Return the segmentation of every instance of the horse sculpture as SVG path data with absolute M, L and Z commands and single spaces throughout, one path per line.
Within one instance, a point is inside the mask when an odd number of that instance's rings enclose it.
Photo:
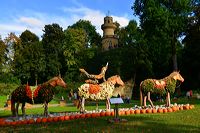
M 184 81 L 183 77 L 179 74 L 181 73 L 174 71 L 176 72 L 173 72 L 168 76 L 164 78 L 159 80 L 155 79 L 147 79 L 141 82 L 140 85 L 140 96 L 141 106 L 144 105 L 142 106 L 146 107 L 146 101 L 147 97 L 152 107 L 154 106 L 152 100 L 151 102 L 150 94 L 153 93 L 157 93 L 162 94 L 160 95 L 166 94 L 166 106 L 170 106 L 170 93 L 174 93 L 175 91 L 177 79 L 178 80 L 182 82 Z M 144 94 L 144 99 L 143 97 Z
M 54 91 L 53 88 L 57 86 L 60 86 L 66 88 L 66 84 L 60 76 L 57 76 L 42 84 L 37 86 L 37 88 L 33 91 L 32 91 L 30 86 L 26 85 L 22 85 L 17 88 L 12 92 L 11 97 L 11 107 L 12 115 L 14 116 L 18 116 L 18 108 L 20 103 L 22 103 L 22 108 L 21 106 L 23 116 L 25 116 L 25 104 L 26 102 L 32 104 L 38 104 L 43 103 L 44 105 L 44 115 L 47 116 L 48 114 L 48 103 L 52 100 L 54 95 Z M 15 108 L 15 103 L 17 103 L 16 106 Z
M 100 84 L 94 84 L 86 83 L 82 85 L 78 88 L 78 92 L 80 103 L 79 101 L 80 112 L 84 112 L 85 110 L 84 106 L 85 102 L 85 99 L 95 100 L 106 100 L 106 109 L 109 110 L 110 110 L 110 104 L 109 100 L 112 96 L 113 91 L 115 87 L 115 84 L 124 85 L 124 83 L 121 79 L 119 75 L 115 75 L 107 79 L 108 80 Z

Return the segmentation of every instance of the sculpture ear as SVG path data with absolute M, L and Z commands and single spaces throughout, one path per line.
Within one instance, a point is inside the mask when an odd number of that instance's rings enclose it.
M 108 67 L 108 63 L 107 61 L 106 67 Z

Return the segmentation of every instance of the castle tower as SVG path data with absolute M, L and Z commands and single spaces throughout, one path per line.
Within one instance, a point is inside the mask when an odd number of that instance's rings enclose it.
M 118 47 L 118 39 L 116 35 L 115 36 L 114 32 L 117 27 L 113 22 L 113 18 L 109 16 L 106 16 L 104 19 L 104 24 L 101 25 L 101 29 L 103 30 L 102 47 L 102 51 L 106 51 L 110 49 L 112 49 Z

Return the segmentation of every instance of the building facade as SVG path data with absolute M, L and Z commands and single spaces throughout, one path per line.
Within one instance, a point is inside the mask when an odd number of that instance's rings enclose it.
M 118 38 L 114 33 L 114 32 L 117 27 L 115 24 L 114 22 L 113 24 L 113 18 L 110 16 L 106 16 L 104 19 L 104 24 L 101 25 L 101 29 L 103 30 L 102 47 L 102 51 L 106 51 L 111 49 L 119 47 L 118 46 Z

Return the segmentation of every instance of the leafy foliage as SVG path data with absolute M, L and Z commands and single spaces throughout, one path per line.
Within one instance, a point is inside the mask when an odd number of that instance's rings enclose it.
M 178 42 L 178 37 L 180 37 L 181 33 L 185 30 L 187 21 L 187 16 L 190 12 L 190 0 L 179 1 L 161 0 L 162 1 L 154 0 L 136 0 L 132 9 L 134 9 L 136 15 L 139 15 L 140 19 L 140 25 L 144 32 L 147 43 L 149 53 L 148 53 L 153 63 L 153 71 L 157 73 L 156 71 L 158 70 L 165 71 L 163 70 L 168 70 L 169 72 L 168 68 L 173 65 L 173 69 L 176 70 L 178 69 L 177 62 L 177 57 L 176 53 Z
M 85 46 L 86 48 L 95 47 L 100 47 L 101 42 L 101 38 L 100 34 L 96 32 L 96 30 L 95 26 L 92 25 L 90 21 L 86 20 L 80 20 L 74 24 L 73 25 L 68 27 L 68 28 L 72 28 L 77 29 L 82 28 L 86 34 L 86 38 L 87 37 L 85 42 Z
M 45 25 L 44 30 L 44 32 L 42 40 L 42 44 L 44 49 L 45 57 L 45 78 L 47 79 L 54 76 L 59 74 L 59 73 L 61 69 L 61 74 L 65 73 L 66 69 L 65 71 L 64 68 L 62 68 L 64 62 L 63 49 L 62 44 L 63 46 L 64 33 L 61 27 L 57 24 L 54 23 L 50 25 Z
M 81 62 L 82 55 L 85 53 L 81 52 L 85 49 L 86 35 L 83 29 L 78 29 L 68 28 L 68 29 L 64 31 L 65 35 L 64 44 L 63 42 L 63 47 L 66 65 L 67 67 L 67 74 L 68 78 L 73 79 L 76 77 L 74 76 L 78 76 L 78 70 L 80 66 Z
M 200 47 L 200 2 L 196 0 L 194 0 L 192 5 L 193 9 L 193 13 L 192 14 L 189 18 L 188 28 L 185 34 L 187 35 L 183 41 L 184 45 L 184 49 L 182 53 L 182 69 L 186 79 L 184 84 L 187 89 L 195 89 L 199 88 L 200 85 L 198 81 L 200 80 L 200 71 L 199 73 L 200 63 L 199 61 L 200 55 L 199 51 Z
M 27 30 L 26 31 L 22 33 L 20 37 L 21 41 L 22 42 L 15 47 L 14 65 L 14 69 L 15 75 L 17 75 L 20 80 L 21 78 L 22 84 L 25 84 L 28 80 L 29 84 L 34 85 L 36 84 L 35 81 L 38 80 L 40 81 L 43 73 L 45 69 L 44 55 L 43 50 L 41 43 L 39 43 L 39 38 L 33 33 Z
M 4 42 L 3 43 L 3 39 L 2 41 L 0 37 L 0 74 L 3 70 L 3 64 L 5 63 L 6 57 L 6 46 Z

